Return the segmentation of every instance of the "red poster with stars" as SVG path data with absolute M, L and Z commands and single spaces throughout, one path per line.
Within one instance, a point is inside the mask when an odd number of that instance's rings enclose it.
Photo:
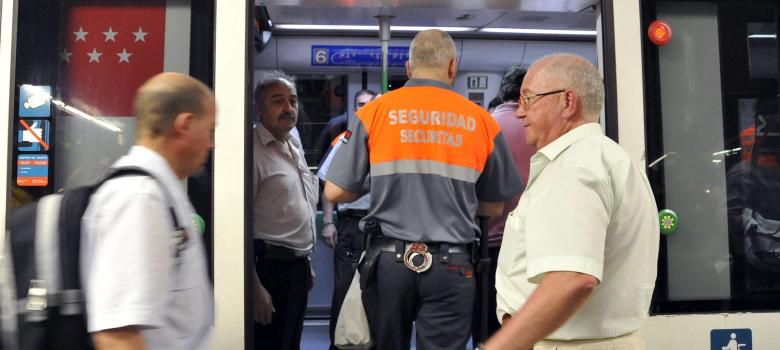
M 68 11 L 66 23 L 65 43 L 60 51 L 60 63 L 63 67 L 65 85 L 60 88 L 66 103 L 94 116 L 132 116 L 132 101 L 138 87 L 151 76 L 163 71 L 165 38 L 165 0 L 131 2 L 123 1 L 85 1 L 71 5 Z

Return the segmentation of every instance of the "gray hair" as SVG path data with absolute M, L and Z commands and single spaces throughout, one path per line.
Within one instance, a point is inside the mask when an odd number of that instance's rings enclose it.
M 263 102 L 267 88 L 272 85 L 283 85 L 288 87 L 292 92 L 298 94 L 295 85 L 295 80 L 292 76 L 288 75 L 283 72 L 278 70 L 271 71 L 260 80 L 254 91 L 254 102 L 257 107 Z
M 586 59 L 578 55 L 565 53 L 562 53 L 545 56 L 536 61 L 534 65 L 542 61 L 550 61 L 538 75 L 535 79 L 545 82 L 553 88 L 565 88 L 574 91 L 579 97 L 583 113 L 583 118 L 589 122 L 596 122 L 599 118 L 604 99 L 604 88 L 603 79 L 600 73 L 596 67 Z
M 455 44 L 449 34 L 443 31 L 434 29 L 430 29 L 418 33 L 413 40 L 410 46 L 409 53 L 409 64 L 411 69 L 421 68 L 424 69 L 446 69 L 448 64 L 455 56 Z

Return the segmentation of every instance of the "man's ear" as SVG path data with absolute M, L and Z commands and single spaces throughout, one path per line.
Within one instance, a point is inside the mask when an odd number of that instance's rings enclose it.
M 173 130 L 177 133 L 183 133 L 189 131 L 195 118 L 194 114 L 190 112 L 184 112 L 179 114 L 178 114 L 174 120 L 173 126 Z
M 577 116 L 581 114 L 581 108 L 580 104 L 579 97 L 576 92 L 568 90 L 564 92 L 564 108 L 562 114 L 565 119 L 572 119 Z
M 457 73 L 457 60 L 454 58 L 452 58 L 449 63 L 448 68 L 448 78 L 453 81 L 454 81 Z
M 407 78 L 411 78 L 412 77 L 410 65 L 410 62 L 407 60 L 405 64 Z

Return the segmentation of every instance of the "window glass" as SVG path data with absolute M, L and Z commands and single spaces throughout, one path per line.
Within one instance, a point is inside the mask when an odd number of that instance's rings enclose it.
M 342 132 L 346 130 L 346 119 L 348 95 L 347 75 L 331 75 L 291 74 L 296 80 L 299 99 L 299 120 L 297 125 L 305 152 L 308 165 L 312 168 L 316 168 L 330 145 L 332 140 Z
M 778 115 L 778 49 L 777 35 L 779 6 L 775 1 L 744 4 L 727 1 L 693 2 L 665 1 L 646 1 L 646 24 L 656 18 L 664 18 L 673 29 L 673 37 L 669 44 L 657 48 L 645 39 L 647 91 L 648 173 L 658 199 L 659 208 L 672 209 L 679 216 L 676 231 L 665 236 L 662 242 L 659 274 L 654 311 L 661 313 L 688 311 L 731 311 L 780 308 L 780 205 L 780 165 L 780 119 Z
M 110 165 L 129 150 L 136 140 L 136 120 L 133 114 L 132 100 L 137 89 L 145 80 L 162 71 L 173 71 L 189 74 L 209 85 L 213 82 L 213 36 L 206 35 L 191 37 L 191 31 L 213 31 L 213 16 L 201 16 L 213 11 L 213 4 L 203 0 L 180 1 L 148 0 L 130 2 L 115 0 L 96 1 L 92 0 L 26 0 L 18 2 L 18 12 L 14 112 L 10 138 L 12 143 L 10 209 L 16 208 L 51 193 L 93 183 L 106 174 Z M 206 219 L 204 242 L 210 250 L 211 174 L 208 164 L 190 184 L 191 199 L 198 213 Z

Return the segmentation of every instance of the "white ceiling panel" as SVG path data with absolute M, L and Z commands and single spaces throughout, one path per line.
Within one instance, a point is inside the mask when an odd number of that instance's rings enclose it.
M 277 6 L 304 6 L 327 7 L 374 7 L 397 8 L 427 8 L 450 9 L 462 9 L 483 10 L 487 9 L 502 10 L 529 11 L 574 12 L 582 10 L 599 2 L 598 0 L 255 0 L 256 5 Z
M 562 41 L 556 42 L 509 40 L 487 40 L 455 39 L 459 71 L 489 71 L 504 72 L 510 67 L 517 64 L 528 66 L 537 59 L 545 55 L 562 52 L 574 53 L 582 56 L 595 63 L 596 59 L 596 46 L 591 42 L 568 42 Z M 344 71 L 346 67 L 311 67 L 311 45 L 378 45 L 378 40 L 374 38 L 354 38 L 344 37 L 340 38 L 318 37 L 280 37 L 272 40 L 271 46 L 255 57 L 254 68 L 263 69 L 279 69 L 296 72 L 307 71 L 325 72 L 330 71 Z M 390 46 L 409 46 L 411 39 L 391 39 Z M 362 71 L 379 71 L 380 67 L 352 67 L 348 69 Z M 404 74 L 405 70 L 401 67 L 391 67 L 389 71 L 399 74 Z
M 523 1 L 495 0 L 491 1 L 471 0 L 466 1 L 406 0 L 381 1 L 376 0 L 276 0 L 262 2 L 268 10 L 269 15 L 274 24 L 337 25 L 364 25 L 374 26 L 378 24 L 376 16 L 383 15 L 392 16 L 391 25 L 398 26 L 452 27 L 485 28 L 504 28 L 578 30 L 596 30 L 596 19 L 598 14 L 592 5 L 598 1 L 573 1 L 567 0 Z M 393 6 L 378 6 L 389 3 Z
M 510 12 L 491 23 L 488 27 L 497 28 L 519 28 L 542 29 L 571 29 L 596 30 L 596 21 L 597 13 L 594 11 L 586 11 L 577 13 L 555 12 Z
M 375 17 L 379 15 L 390 15 L 394 17 L 390 20 L 392 25 L 413 26 L 482 27 L 505 15 L 508 11 L 496 10 L 483 10 L 479 11 L 467 10 L 443 9 L 383 8 L 357 7 L 349 8 L 327 7 L 269 6 L 268 11 L 274 24 L 312 24 L 331 25 L 335 24 L 342 25 L 377 25 L 378 21 Z M 466 17 L 462 20 L 458 20 L 459 17 Z

